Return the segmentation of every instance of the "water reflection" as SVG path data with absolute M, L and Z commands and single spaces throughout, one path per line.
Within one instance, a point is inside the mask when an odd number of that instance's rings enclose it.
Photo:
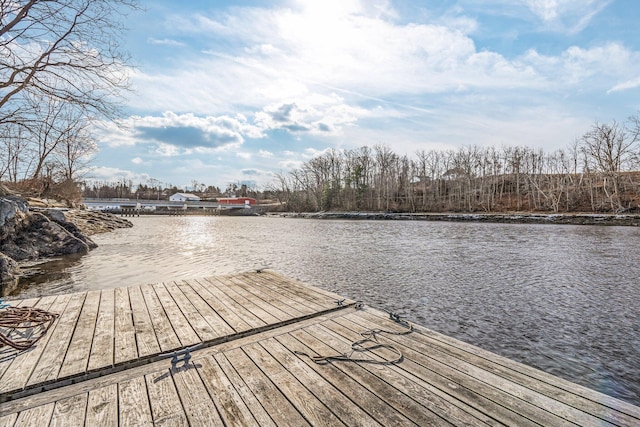
M 639 290 L 640 260 L 636 250 L 640 237 L 640 229 L 627 227 L 442 223 L 411 221 L 331 221 L 264 218 L 202 217 L 133 217 L 134 227 L 94 237 L 100 247 L 78 260 L 61 260 L 39 267 L 48 280 L 27 278 L 21 291 L 21 297 L 111 287 L 246 271 L 268 266 L 277 271 L 389 311 L 394 311 L 430 328 L 636 404 L 640 404 L 640 307 L 636 302 Z

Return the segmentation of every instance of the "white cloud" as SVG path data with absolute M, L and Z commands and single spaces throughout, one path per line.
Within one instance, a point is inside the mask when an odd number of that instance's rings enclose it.
M 285 130 L 292 133 L 307 133 L 313 135 L 321 135 L 326 136 L 340 134 L 343 127 L 354 124 L 357 120 L 357 116 L 363 113 L 360 110 L 346 105 L 343 99 L 335 94 L 328 96 L 315 94 L 295 101 L 285 101 L 281 103 L 268 105 L 255 115 L 255 121 L 257 126 L 264 130 Z
M 85 178 L 89 182 L 110 182 L 110 183 L 123 181 L 127 182 L 130 181 L 134 183 L 143 182 L 147 182 L 151 177 L 145 173 L 138 173 L 118 168 L 108 167 L 93 167 L 88 170 Z
M 640 87 L 640 76 L 637 78 L 625 81 L 614 86 L 608 91 L 608 93 L 628 90 L 638 88 Z
M 96 132 L 98 140 L 112 147 L 127 145 L 144 144 L 156 144 L 156 153 L 165 156 L 174 156 L 181 153 L 200 152 L 214 152 L 218 150 L 226 150 L 239 147 L 244 141 L 244 137 L 255 138 L 262 138 L 266 135 L 259 128 L 249 123 L 246 117 L 240 114 L 233 116 L 199 116 L 192 113 L 184 114 L 178 114 L 168 111 L 159 115 L 133 116 L 121 121 L 118 125 L 111 123 L 101 123 Z
M 399 23 L 392 19 L 388 2 L 379 2 L 375 5 L 359 1 L 337 2 L 317 4 L 313 2 L 297 2 L 295 8 L 266 9 L 248 8 L 233 8 L 226 15 L 196 16 L 187 27 L 194 31 L 203 31 L 203 37 L 230 37 L 239 47 L 231 53 L 209 48 L 202 57 L 181 63 L 181 67 L 165 75 L 158 72 L 138 73 L 133 78 L 143 96 L 131 100 L 140 108 L 195 112 L 206 115 L 215 115 L 242 107 L 247 114 L 287 102 L 300 103 L 314 94 L 330 96 L 332 92 L 341 91 L 346 103 L 352 104 L 371 98 L 383 99 L 393 94 L 442 93 L 451 89 L 482 87 L 518 87 L 527 85 L 532 77 L 531 71 L 507 60 L 498 53 L 477 52 L 474 41 L 464 32 L 475 29 L 469 21 L 456 27 L 416 23 Z
M 147 40 L 150 44 L 161 45 L 171 46 L 176 47 L 180 47 L 185 45 L 185 44 L 176 40 L 168 39 L 166 38 L 162 39 L 148 38 Z
M 577 46 L 572 46 L 557 56 L 544 56 L 534 50 L 530 50 L 519 59 L 521 61 L 537 71 L 538 75 L 545 77 L 545 81 L 553 87 L 560 89 L 564 88 L 568 85 L 598 85 L 608 89 L 612 79 L 628 79 L 637 74 L 637 65 L 640 60 L 640 53 L 632 51 L 619 43 L 611 42 L 606 44 L 585 49 Z
M 304 164 L 304 160 L 284 160 L 279 162 L 278 163 L 278 167 L 279 167 L 284 170 L 292 170 L 301 168 Z
M 159 143 L 154 152 L 158 155 L 164 157 L 174 157 L 179 155 L 180 151 L 176 146 L 168 144 L 165 144 Z
M 594 17 L 612 2 L 612 0 L 520 0 L 533 13 L 542 20 L 549 29 L 566 32 L 572 34 L 577 33 L 585 29 Z
M 143 163 L 143 159 L 139 157 L 136 157 L 132 159 L 131 162 L 138 165 Z

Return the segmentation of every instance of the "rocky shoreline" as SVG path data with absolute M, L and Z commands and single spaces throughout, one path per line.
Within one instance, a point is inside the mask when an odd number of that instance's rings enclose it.
M 0 296 L 9 293 L 17 284 L 21 271 L 19 263 L 72 254 L 85 254 L 98 245 L 88 236 L 120 228 L 132 227 L 132 223 L 125 219 L 106 213 L 76 209 L 70 209 L 47 207 L 42 203 L 36 203 L 16 195 L 6 194 L 0 197 Z
M 585 213 L 563 214 L 519 213 L 397 213 L 370 212 L 317 212 L 313 213 L 285 213 L 269 214 L 290 218 L 331 219 L 368 220 L 415 220 L 461 222 L 477 222 L 527 224 L 551 224 L 629 226 L 640 226 L 640 214 L 591 214 Z

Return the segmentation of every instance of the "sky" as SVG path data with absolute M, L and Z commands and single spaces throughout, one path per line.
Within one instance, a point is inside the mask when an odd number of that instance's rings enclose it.
M 623 122 L 640 111 L 640 3 L 635 0 L 250 0 L 242 1 L 170 0 L 141 0 L 142 10 L 130 14 L 123 47 L 131 54 L 130 91 L 119 126 L 105 124 L 97 134 L 99 148 L 87 178 L 106 181 L 131 180 L 133 184 L 155 182 L 190 190 L 194 182 L 226 188 L 230 184 L 245 184 L 260 191 L 269 187 L 278 173 L 286 173 L 328 150 L 346 150 L 382 144 L 411 159 L 418 150 L 447 150 L 470 146 L 526 146 L 550 152 L 568 147 L 596 123 Z

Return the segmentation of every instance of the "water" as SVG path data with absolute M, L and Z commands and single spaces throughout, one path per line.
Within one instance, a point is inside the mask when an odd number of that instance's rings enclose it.
M 84 257 L 65 258 L 37 266 L 33 276 L 23 282 L 20 296 L 26 297 L 248 271 L 268 267 L 292 277 L 362 301 L 377 308 L 397 313 L 419 324 L 640 406 L 640 307 L 638 303 L 640 268 L 640 229 L 628 227 L 487 224 L 411 221 L 356 221 L 239 217 L 149 217 L 132 218 L 135 227 L 93 237 L 99 247 Z

